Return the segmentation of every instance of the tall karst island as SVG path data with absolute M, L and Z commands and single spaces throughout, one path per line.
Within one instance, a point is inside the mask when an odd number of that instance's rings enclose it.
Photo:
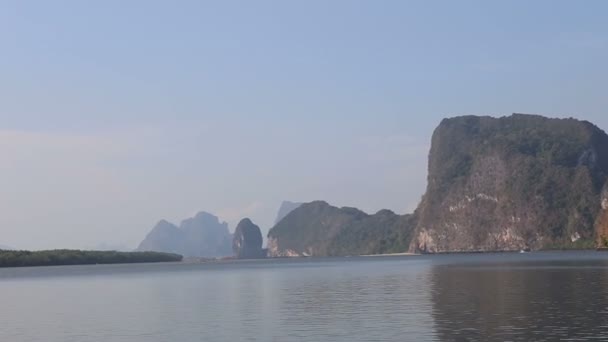
M 599 128 L 588 122 L 571 119 L 550 119 L 540 116 L 515 114 L 509 117 L 499 118 L 467 116 L 443 120 L 434 133 L 429 157 L 428 188 L 417 210 L 418 220 L 410 250 L 432 252 L 486 250 L 502 250 L 581 247 L 592 247 L 602 239 L 607 229 L 602 219 L 602 195 L 608 176 L 608 136 Z
M 427 190 L 414 214 L 397 215 L 389 211 L 381 211 L 371 216 L 353 208 L 335 208 L 323 202 L 314 202 L 300 206 L 280 220 L 268 233 L 268 252 L 270 256 L 313 256 L 370 254 L 407 251 L 428 253 L 445 252 L 532 250 L 548 248 L 590 248 L 608 245 L 608 136 L 600 129 L 589 122 L 572 119 L 552 119 L 536 115 L 515 114 L 502 118 L 467 116 L 444 119 L 434 132 L 429 157 Z

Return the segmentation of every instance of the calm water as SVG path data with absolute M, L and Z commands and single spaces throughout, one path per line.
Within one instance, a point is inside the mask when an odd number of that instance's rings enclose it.
M 9 269 L 0 269 L 0 341 L 144 341 L 148 342 L 165 341 L 432 341 L 608 341 L 608 253 L 572 253 L 549 253 L 322 259 L 276 260 L 198 265 L 166 264 L 62 267 Z

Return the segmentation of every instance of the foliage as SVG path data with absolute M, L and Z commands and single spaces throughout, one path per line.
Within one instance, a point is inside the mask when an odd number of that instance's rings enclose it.
M 400 216 L 386 210 L 373 215 L 371 215 L 362 220 L 357 221 L 342 229 L 338 235 L 333 239 L 328 250 L 328 254 L 333 256 L 348 255 L 368 255 L 377 254 L 400 253 L 407 251 L 411 241 L 413 229 L 415 226 L 415 220 L 414 215 L 408 215 Z
M 369 215 L 355 208 L 338 208 L 319 201 L 304 204 L 290 213 L 269 232 L 269 237 L 277 240 L 281 250 L 291 249 L 302 254 L 306 253 L 316 256 L 340 256 L 402 252 L 407 252 L 415 222 L 412 215 L 401 216 L 387 210 L 381 211 L 374 215 Z
M 516 114 L 512 116 L 496 119 L 489 117 L 466 116 L 444 120 L 434 133 L 429 169 L 434 172 L 428 176 L 438 181 L 438 188 L 449 187 L 460 178 L 468 176 L 475 160 L 481 155 L 492 153 L 498 153 L 507 158 L 532 158 L 538 169 L 529 171 L 537 173 L 549 165 L 567 168 L 575 168 L 580 165 L 597 167 L 604 171 L 608 170 L 608 159 L 598 158 L 597 153 L 603 152 L 600 148 L 608 147 L 608 138 L 605 133 L 588 122 L 571 119 L 550 119 L 534 115 Z
M 93 251 L 71 250 L 64 249 L 62 250 L 28 251 L 0 250 L 0 267 L 48 266 L 57 265 L 76 265 L 99 264 L 141 263 L 152 262 L 174 262 L 182 260 L 182 256 L 177 254 L 154 252 L 129 252 L 107 251 Z
M 543 250 L 581 250 L 594 249 L 596 246 L 596 241 L 591 239 L 581 239 L 574 242 L 560 242 L 562 243 L 557 242 L 551 243 L 544 246 Z

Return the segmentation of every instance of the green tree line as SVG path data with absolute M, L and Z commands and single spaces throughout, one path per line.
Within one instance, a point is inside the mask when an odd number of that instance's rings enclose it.
M 158 262 L 174 262 L 181 261 L 183 257 L 179 254 L 175 254 L 156 252 L 129 252 L 107 251 L 90 251 L 61 249 L 61 250 L 28 251 L 6 250 L 0 250 L 0 267 L 50 266 L 57 265 L 79 265 L 102 264 L 139 263 Z

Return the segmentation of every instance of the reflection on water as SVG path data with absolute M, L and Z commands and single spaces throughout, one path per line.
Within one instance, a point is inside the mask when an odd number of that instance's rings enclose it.
M 561 261 L 470 264 L 464 265 L 453 264 L 434 266 L 432 272 L 432 288 L 433 316 L 438 338 L 443 341 L 554 341 L 567 339 L 574 341 L 608 341 L 608 265 L 606 261 L 596 260 L 573 262 Z
M 411 340 L 423 341 L 433 339 L 430 299 L 427 289 L 429 270 L 426 263 L 413 263 L 406 265 L 387 263 L 363 267 L 347 268 L 327 278 L 327 273 L 317 274 L 310 278 L 301 278 L 297 280 L 283 280 L 278 301 L 280 303 L 278 329 L 282 332 L 279 340 L 300 341 L 367 341 L 371 340 L 400 341 L 406 335 Z
M 608 253 L 542 253 L 533 255 L 459 255 L 412 257 L 276 260 L 198 265 L 125 265 L 43 268 L 0 270 L 0 323 L 0 341 L 149 342 L 172 341 L 421 341 L 553 341 L 557 340 L 608 341 Z

